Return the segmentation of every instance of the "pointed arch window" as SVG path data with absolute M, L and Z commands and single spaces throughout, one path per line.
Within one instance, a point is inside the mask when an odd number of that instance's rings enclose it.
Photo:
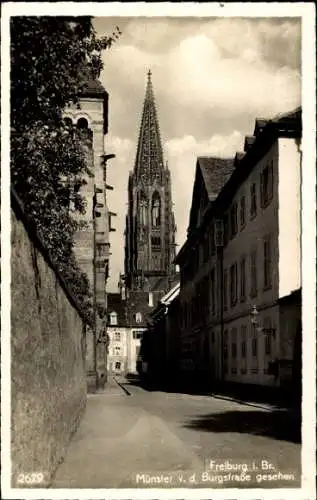
M 140 198 L 140 206 L 139 210 L 140 216 L 140 222 L 141 226 L 145 226 L 147 223 L 147 200 L 145 195 L 142 191 L 141 193 Z
M 152 209 L 151 213 L 152 219 L 152 227 L 159 227 L 160 225 L 161 213 L 161 209 L 160 198 L 158 193 L 154 193 L 152 200 Z

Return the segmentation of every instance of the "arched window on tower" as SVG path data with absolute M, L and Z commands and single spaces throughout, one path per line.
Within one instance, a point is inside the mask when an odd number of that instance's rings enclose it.
M 160 204 L 160 198 L 158 192 L 154 193 L 152 200 L 152 210 L 151 214 L 152 218 L 152 227 L 156 227 L 160 226 L 160 221 L 161 217 L 160 210 L 161 209 Z
M 87 139 L 91 144 L 93 137 L 93 133 L 91 129 L 89 129 L 88 123 L 87 119 L 82 117 L 83 118 L 79 118 L 77 122 L 77 128 L 79 131 L 81 137 Z
M 141 226 L 146 226 L 147 222 L 147 200 L 145 194 L 142 192 L 141 191 L 140 198 L 140 206 L 139 210 L 140 212 L 140 222 Z

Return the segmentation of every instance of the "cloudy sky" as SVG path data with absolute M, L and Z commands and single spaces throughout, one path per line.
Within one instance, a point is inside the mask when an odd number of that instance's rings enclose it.
M 177 242 L 180 248 L 186 237 L 196 159 L 200 155 L 230 156 L 243 148 L 244 136 L 252 133 L 256 117 L 271 117 L 279 113 L 291 110 L 300 104 L 301 79 L 300 74 L 300 20 L 295 18 L 158 18 L 100 18 L 94 20 L 98 34 L 110 34 L 115 26 L 119 26 L 123 34 L 114 47 L 104 53 L 104 68 L 100 79 L 109 93 L 109 130 L 105 143 L 107 153 L 116 153 L 116 158 L 108 163 L 108 182 L 114 186 L 114 192 L 109 192 L 109 209 L 119 215 L 112 221 L 117 231 L 111 234 L 112 255 L 110 265 L 109 291 L 116 291 L 119 273 L 123 272 L 124 254 L 124 225 L 127 206 L 127 187 L 128 175 L 134 164 L 146 82 L 146 72 L 151 69 L 165 158 L 168 162 L 172 178 L 172 191 L 177 229 Z

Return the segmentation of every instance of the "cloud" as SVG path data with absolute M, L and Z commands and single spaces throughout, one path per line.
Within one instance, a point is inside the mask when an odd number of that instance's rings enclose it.
M 246 48 L 235 57 L 224 58 L 219 48 L 212 39 L 204 35 L 200 35 L 187 38 L 170 53 L 167 64 L 170 84 L 167 91 L 171 95 L 177 95 L 178 103 L 187 106 L 196 106 L 200 108 L 215 107 L 229 109 L 233 115 L 251 109 L 255 115 L 271 115 L 281 111 L 285 111 L 299 104 L 300 96 L 300 77 L 297 71 L 286 66 L 278 70 L 263 59 L 261 53 L 252 48 Z
M 185 136 L 181 138 L 176 138 L 169 141 L 165 144 L 166 155 L 171 173 L 172 183 L 172 194 L 174 205 L 174 211 L 176 223 L 178 229 L 176 239 L 180 247 L 185 242 L 187 228 L 189 220 L 189 214 L 192 198 L 193 185 L 196 165 L 197 156 L 208 156 L 231 157 L 235 155 L 236 151 L 242 149 L 244 139 L 239 131 L 234 130 L 229 136 L 215 135 L 206 140 L 201 141 L 197 140 L 192 136 Z
M 122 29 L 123 35 L 109 51 L 105 51 L 103 58 L 105 66 L 100 79 L 109 93 L 109 134 L 106 138 L 106 150 L 117 155 L 116 159 L 109 162 L 108 181 L 116 189 L 108 194 L 109 208 L 118 215 L 114 222 L 118 231 L 111 233 L 112 250 L 110 288 L 115 290 L 119 273 L 123 271 L 124 255 L 124 241 L 123 236 L 127 206 L 127 185 L 129 171 L 133 169 L 145 90 L 147 69 L 151 68 L 165 157 L 169 162 L 172 178 L 172 188 L 176 223 L 178 228 L 177 241 L 181 246 L 186 236 L 196 160 L 198 155 L 230 156 L 242 148 L 244 135 L 252 133 L 255 118 L 272 116 L 292 109 L 300 104 L 301 85 L 300 68 L 300 53 L 301 27 L 298 19 L 198 18 L 136 18 L 97 19 L 96 26 L 99 34 L 109 33 L 117 23 Z
M 110 135 L 105 138 L 105 150 L 110 152 L 116 154 L 116 158 L 107 163 L 107 183 L 113 186 L 114 191 L 107 191 L 107 204 L 110 211 L 116 213 L 117 217 L 113 218 L 112 225 L 116 231 L 110 233 L 111 254 L 110 265 L 109 290 L 116 291 L 119 276 L 124 270 L 124 241 L 125 219 L 127 208 L 127 189 L 129 172 L 133 167 L 136 144 L 128 138 L 122 138 Z
M 237 115 L 269 116 L 295 108 L 300 103 L 301 81 L 299 70 L 300 38 L 300 24 L 293 21 L 234 19 L 217 19 L 207 22 L 200 22 L 196 19 L 189 21 L 165 19 L 154 20 L 136 18 L 126 23 L 126 31 L 114 47 L 104 53 L 105 68 L 101 78 L 110 95 L 110 127 L 115 135 L 123 135 L 135 141 L 140 116 L 146 81 L 146 72 L 151 66 L 162 131 L 167 139 L 185 131 L 176 129 L 181 123 L 175 123 L 178 116 L 182 116 L 180 122 L 190 124 L 191 115 L 205 114 L 208 109 L 214 109 L 217 115 L 230 115 L 233 121 Z M 202 131 L 197 119 L 196 130 L 187 131 L 199 137 Z M 157 43 L 161 50 L 153 50 Z M 213 134 L 216 124 L 211 124 Z M 217 131 L 227 133 L 229 129 Z

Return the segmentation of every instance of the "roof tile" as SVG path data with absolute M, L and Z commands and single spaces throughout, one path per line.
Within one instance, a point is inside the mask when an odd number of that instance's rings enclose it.
M 218 195 L 220 191 L 231 175 L 234 169 L 234 160 L 231 158 L 201 157 L 197 159 L 204 181 L 207 190 L 209 201 L 214 201 Z

